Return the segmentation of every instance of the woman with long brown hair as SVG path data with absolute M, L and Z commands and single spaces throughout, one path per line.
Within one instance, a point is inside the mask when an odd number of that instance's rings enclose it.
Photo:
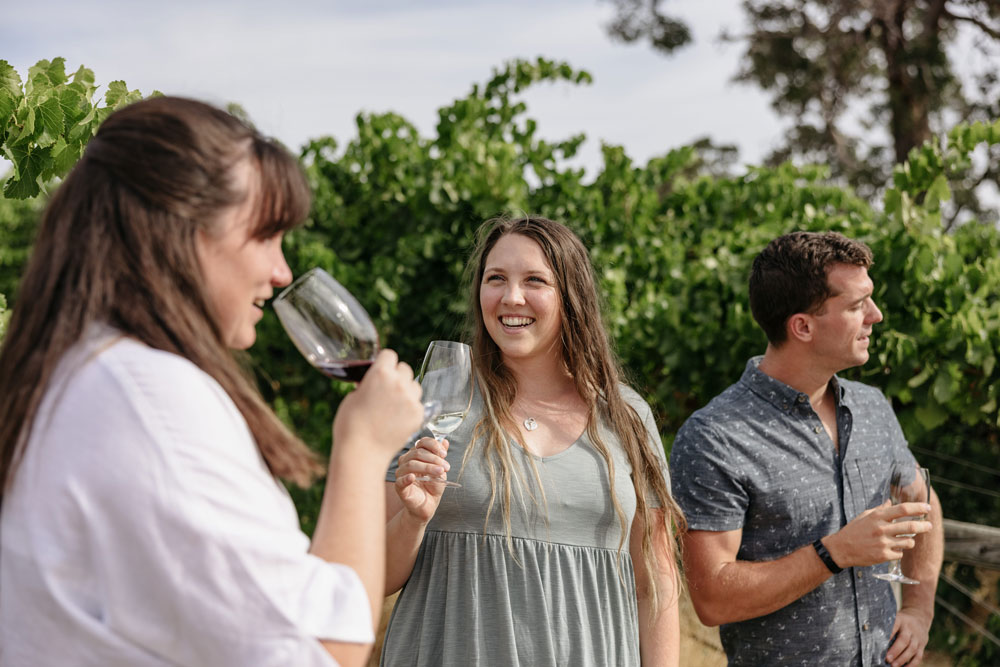
M 225 112 L 197 101 L 157 96 L 109 115 L 45 210 L 31 261 L 23 277 L 0 358 L 0 665 L 302 665 L 365 664 L 384 587 L 384 533 L 371 525 L 384 514 L 384 466 L 421 421 L 420 390 L 410 369 L 385 350 L 338 412 L 321 514 L 312 541 L 299 530 L 296 512 L 278 477 L 304 486 L 324 471 L 316 458 L 269 410 L 231 350 L 250 347 L 264 302 L 293 278 L 281 250 L 282 234 L 307 216 L 310 195 L 300 167 L 286 151 Z
M 595 280 L 586 248 L 566 226 L 545 218 L 488 220 L 471 263 L 470 324 L 477 392 L 468 416 L 443 444 L 424 437 L 399 457 L 388 474 L 388 593 L 402 588 L 387 630 L 382 656 L 382 665 L 565 665 L 601 667 L 615 665 L 678 665 L 677 599 L 680 582 L 674 535 L 684 522 L 669 493 L 666 461 L 650 407 L 624 382 L 602 322 Z M 417 481 L 422 476 L 437 477 L 443 467 L 463 486 L 448 489 L 435 481 Z

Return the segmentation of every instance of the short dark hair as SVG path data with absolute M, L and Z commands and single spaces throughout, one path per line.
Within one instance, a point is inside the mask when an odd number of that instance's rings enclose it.
M 815 313 L 832 294 L 827 283 L 828 272 L 836 263 L 870 268 L 873 263 L 872 251 L 864 243 L 850 239 L 837 232 L 806 232 L 800 231 L 783 235 L 771 241 L 753 261 L 749 281 L 749 297 L 751 310 L 754 318 L 764 331 L 771 345 L 780 346 L 787 339 L 786 322 L 795 313 Z

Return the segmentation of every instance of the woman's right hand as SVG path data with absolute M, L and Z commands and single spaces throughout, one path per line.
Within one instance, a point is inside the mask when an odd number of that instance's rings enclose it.
M 446 457 L 449 445 L 447 439 L 440 442 L 431 437 L 423 437 L 417 441 L 411 449 L 399 457 L 396 474 L 395 489 L 405 511 L 415 520 L 424 523 L 428 522 L 433 516 L 440 502 L 445 485 L 434 481 L 418 481 L 418 477 L 429 476 L 435 479 L 444 477 L 450 467 Z
M 413 371 L 407 363 L 399 362 L 395 351 L 385 349 L 379 352 L 375 360 L 356 389 L 344 398 L 335 416 L 333 426 L 334 448 L 340 443 L 357 443 L 383 455 L 387 460 L 401 449 L 412 435 L 420 429 L 423 419 L 423 407 L 421 401 L 421 387 L 414 379 Z

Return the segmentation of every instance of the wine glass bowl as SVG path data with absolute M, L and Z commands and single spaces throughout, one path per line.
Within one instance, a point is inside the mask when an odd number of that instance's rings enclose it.
M 473 384 L 471 351 L 468 345 L 460 342 L 435 340 L 429 345 L 418 376 L 423 392 L 424 400 L 435 403 L 439 409 L 433 414 L 429 414 L 425 420 L 425 425 L 437 441 L 442 441 L 446 435 L 452 433 L 463 421 L 470 409 L 473 393 Z M 436 481 L 451 486 L 461 486 L 458 484 L 425 476 L 416 478 L 421 481 Z
M 351 382 L 359 382 L 379 352 L 379 340 L 376 328 L 365 310 L 352 294 L 324 270 L 317 267 L 304 273 L 278 295 L 273 302 L 273 306 L 285 330 L 301 354 L 316 368 L 329 377 Z

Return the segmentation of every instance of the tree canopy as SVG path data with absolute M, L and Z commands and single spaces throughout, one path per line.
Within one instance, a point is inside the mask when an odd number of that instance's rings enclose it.
M 1000 87 L 994 61 L 1000 53 L 1000 3 L 988 0 L 744 0 L 745 28 L 723 34 L 726 39 L 744 46 L 743 59 L 735 80 L 754 84 L 771 94 L 773 108 L 792 122 L 784 144 L 775 149 L 769 161 L 774 165 L 791 159 L 830 166 L 832 176 L 847 179 L 863 197 L 872 198 L 889 179 L 893 165 L 903 163 L 912 150 L 957 122 L 986 121 L 1000 116 Z M 654 31 L 659 24 L 673 25 L 680 21 L 663 13 L 664 0 L 643 3 L 616 1 L 616 19 L 608 29 L 614 37 L 628 41 L 645 40 L 667 54 L 687 42 L 656 40 Z M 979 219 L 996 219 L 996 213 L 982 206 L 973 191 L 984 180 L 997 180 L 995 167 L 966 165 L 964 171 L 948 174 L 957 193 L 946 226 L 964 209 Z M 974 51 L 993 56 L 980 71 L 973 62 L 955 62 L 951 50 L 960 40 Z

